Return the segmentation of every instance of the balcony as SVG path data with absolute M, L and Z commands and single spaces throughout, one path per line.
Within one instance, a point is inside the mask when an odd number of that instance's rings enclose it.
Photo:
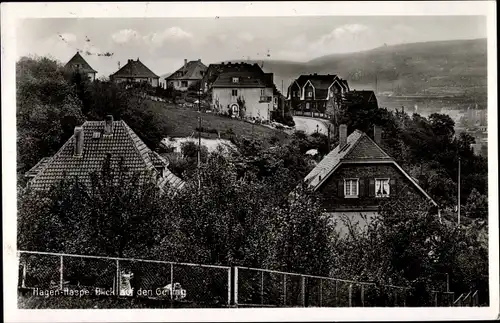
M 261 96 L 259 101 L 260 103 L 267 102 L 271 102 L 272 100 L 272 96 Z

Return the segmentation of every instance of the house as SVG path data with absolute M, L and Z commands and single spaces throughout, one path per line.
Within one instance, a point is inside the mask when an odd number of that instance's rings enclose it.
M 347 137 L 347 125 L 339 125 L 339 145 L 319 162 L 317 166 L 306 176 L 305 181 L 313 190 L 319 193 L 322 209 L 332 219 L 338 219 L 346 216 L 352 220 L 364 223 L 364 216 L 370 219 L 378 214 L 378 206 L 384 198 L 409 194 L 416 196 L 428 201 L 433 206 L 437 208 L 437 204 L 400 165 L 380 147 L 381 137 L 381 128 L 374 126 L 374 139 L 370 138 L 366 133 L 356 130 Z
M 333 109 L 341 104 L 342 95 L 350 90 L 347 81 L 342 79 L 336 75 L 320 75 L 316 74 L 301 75 L 288 86 L 287 100 L 290 107 L 295 112 L 300 111 L 300 114 L 307 114 L 315 112 L 320 113 L 326 113 L 328 104 L 332 105 L 331 109 Z
M 353 90 L 346 92 L 343 96 L 343 100 L 342 104 L 347 107 L 357 105 L 370 106 L 378 107 L 377 99 L 374 91 L 368 90 Z
M 230 62 L 223 62 L 219 64 L 210 64 L 202 80 L 202 87 L 205 92 L 211 90 L 213 84 L 220 74 L 234 72 L 251 72 L 259 74 L 264 73 L 260 66 L 256 63 L 252 64 L 243 62 L 238 62 L 234 63 Z
M 115 73 L 110 76 L 110 80 L 117 83 L 147 83 L 154 87 L 159 87 L 159 76 L 154 73 L 147 67 L 137 57 L 137 60 L 129 59 L 126 65 L 121 68 Z
M 28 185 L 35 190 L 45 190 L 58 183 L 64 176 L 71 177 L 77 177 L 86 185 L 90 184 L 90 175 L 94 172 L 101 170 L 105 162 L 109 164 L 112 169 L 116 169 L 120 163 L 131 173 L 139 172 L 144 179 L 148 173 L 155 176 L 161 189 L 168 187 L 175 190 L 181 189 L 184 185 L 183 181 L 168 170 L 168 161 L 155 152 L 150 150 L 126 123 L 122 120 L 114 121 L 112 116 L 107 116 L 106 121 L 87 121 L 81 126 L 75 127 L 74 134 L 59 150 L 54 156 L 44 158 L 24 175 L 29 178 Z
M 190 61 L 188 62 L 186 58 L 184 61 L 184 65 L 165 79 L 167 86 L 173 87 L 174 89 L 182 91 L 187 91 L 189 87 L 193 85 L 199 83 L 201 86 L 201 81 L 207 71 L 207 67 L 202 63 L 200 58 L 196 61 Z
M 241 71 L 221 73 L 214 82 L 212 86 L 212 104 L 216 112 L 221 113 L 229 113 L 234 117 L 238 117 L 255 120 L 266 121 L 271 120 L 271 113 L 274 109 L 274 91 L 273 74 L 250 71 L 243 69 Z
M 87 62 L 80 54 L 78 51 L 67 63 L 65 66 L 66 69 L 78 72 L 82 74 L 87 76 L 91 81 L 95 81 L 95 79 L 97 71 L 92 68 Z

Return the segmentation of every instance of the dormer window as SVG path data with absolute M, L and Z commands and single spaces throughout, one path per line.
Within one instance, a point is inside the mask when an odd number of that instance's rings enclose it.
M 232 80 L 232 82 L 236 84 L 237 83 L 239 83 L 239 77 L 233 77 Z

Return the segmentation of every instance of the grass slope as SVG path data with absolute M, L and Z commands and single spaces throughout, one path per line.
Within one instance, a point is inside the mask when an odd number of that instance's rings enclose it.
M 277 137 L 281 143 L 285 141 L 289 138 L 285 132 L 259 125 L 253 125 L 247 122 L 239 120 L 208 113 L 202 113 L 202 128 L 207 129 L 215 129 L 221 133 L 221 138 L 229 139 L 226 132 L 231 130 L 236 136 L 261 140 L 267 144 L 272 137 Z M 178 107 L 167 103 L 152 101 L 148 102 L 149 107 L 159 115 L 169 130 L 168 136 L 173 137 L 187 137 L 193 135 L 197 136 L 197 132 L 196 128 L 200 125 L 198 118 L 200 114 L 194 109 Z M 203 137 L 208 138 L 213 138 L 218 136 L 214 134 L 203 133 Z

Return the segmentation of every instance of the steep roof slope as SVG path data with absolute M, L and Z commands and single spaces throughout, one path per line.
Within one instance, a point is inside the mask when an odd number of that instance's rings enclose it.
M 86 73 L 97 73 L 80 54 L 78 51 L 67 63 L 64 68 L 80 69 L 79 70 Z
M 166 78 L 168 80 L 199 80 L 203 78 L 203 73 L 207 70 L 207 66 L 204 65 L 201 61 L 197 60 L 198 61 L 189 61 L 186 65 L 186 67 L 183 66 Z
M 156 78 L 160 77 L 154 73 L 139 60 L 140 59 L 135 60 L 129 59 L 126 65 L 125 65 L 115 73 L 111 77 L 121 77 L 125 78 L 130 77 L 139 77 Z
M 367 135 L 363 131 L 356 130 L 348 136 L 344 148 L 339 145 L 326 156 L 319 163 L 305 178 L 306 183 L 316 191 L 335 171 L 342 163 L 347 163 L 355 161 L 358 162 L 364 161 L 368 163 L 373 161 L 386 162 L 395 165 L 404 176 L 425 196 L 435 205 L 437 204 L 418 184 L 415 180 L 400 167 L 388 154 Z
M 90 184 L 90 174 L 101 170 L 107 157 L 109 160 L 111 169 L 117 169 L 120 162 L 130 172 L 139 172 L 144 179 L 148 173 L 159 174 L 159 166 L 164 173 L 158 184 L 162 189 L 168 182 L 174 190 L 182 188 L 184 182 L 168 170 L 168 162 L 155 152 L 151 151 L 124 121 L 113 121 L 113 132 L 111 136 L 103 136 L 105 121 L 87 121 L 82 125 L 84 133 L 84 145 L 82 157 L 74 157 L 74 151 L 75 135 L 71 137 L 54 156 L 48 160 L 44 158 L 26 174 L 33 177 L 29 185 L 35 189 L 48 189 L 65 177 L 77 177 L 86 185 Z

